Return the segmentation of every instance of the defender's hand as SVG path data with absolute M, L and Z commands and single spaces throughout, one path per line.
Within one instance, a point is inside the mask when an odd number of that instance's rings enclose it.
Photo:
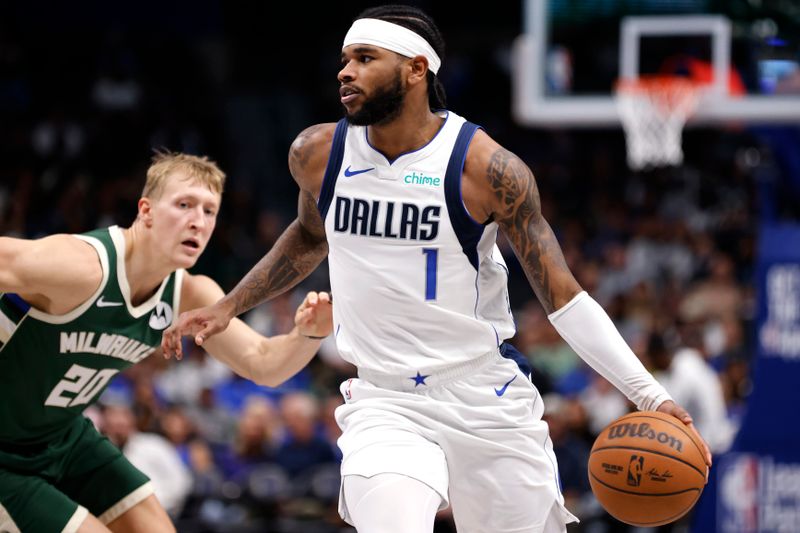
M 706 442 L 698 432 L 693 423 L 693 419 L 686 410 L 671 400 L 666 400 L 657 409 L 657 411 L 676 417 L 682 422 L 697 436 L 703 447 L 706 463 L 709 468 L 712 464 L 712 456 L 709 448 Z
M 304 300 L 298 308 L 295 317 L 295 324 L 300 334 L 307 337 L 326 337 L 331 333 L 333 328 L 332 315 L 332 305 L 330 295 L 326 292 L 312 292 L 307 294 Z
M 181 340 L 183 336 L 192 335 L 196 344 L 200 346 L 210 337 L 226 329 L 231 319 L 226 310 L 218 303 L 210 306 L 182 313 L 176 321 L 163 333 L 161 346 L 164 357 L 169 358 L 172 354 L 178 359 L 182 358 Z

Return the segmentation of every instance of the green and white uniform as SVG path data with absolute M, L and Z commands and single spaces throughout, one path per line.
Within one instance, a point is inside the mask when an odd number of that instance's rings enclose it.
M 125 244 L 122 230 L 115 226 L 76 236 L 95 247 L 103 272 L 102 282 L 93 295 L 77 308 L 64 315 L 50 315 L 34 308 L 13 293 L 0 296 L 0 531 L 46 532 L 75 530 L 86 517 L 87 510 L 107 524 L 154 492 L 147 477 L 132 466 L 115 446 L 97 432 L 81 412 L 97 399 L 116 374 L 153 353 L 160 344 L 163 330 L 170 325 L 179 308 L 182 269 L 169 275 L 150 299 L 137 306 L 132 305 L 124 259 Z

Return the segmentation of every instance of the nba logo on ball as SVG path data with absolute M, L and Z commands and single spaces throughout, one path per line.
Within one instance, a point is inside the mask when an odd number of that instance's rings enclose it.
M 707 470 L 702 442 L 677 418 L 657 412 L 640 412 L 626 415 L 613 422 L 599 434 L 590 453 L 589 464 L 589 480 L 594 495 L 607 512 L 622 522 L 637 526 L 653 527 L 672 522 L 686 514 L 695 504 L 705 486 Z
M 627 485 L 636 487 L 640 486 L 644 461 L 644 457 L 635 455 L 632 455 L 629 463 L 627 477 Z

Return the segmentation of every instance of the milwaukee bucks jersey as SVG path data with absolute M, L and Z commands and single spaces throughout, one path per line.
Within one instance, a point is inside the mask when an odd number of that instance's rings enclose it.
M 63 315 L 51 315 L 34 308 L 16 294 L 5 293 L 0 298 L 0 443 L 26 444 L 42 442 L 55 437 L 89 405 L 96 400 L 112 378 L 121 371 L 152 354 L 160 344 L 163 330 L 170 325 L 179 308 L 180 289 L 183 270 L 170 274 L 147 301 L 138 305 L 132 305 L 124 258 L 125 244 L 122 230 L 114 226 L 74 237 L 84 240 L 95 248 L 103 271 L 102 281 L 93 295 L 75 309 Z

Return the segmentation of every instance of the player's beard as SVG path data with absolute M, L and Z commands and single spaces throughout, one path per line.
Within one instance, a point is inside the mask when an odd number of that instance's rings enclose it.
M 348 113 L 345 109 L 345 116 L 348 122 L 353 125 L 362 126 L 385 124 L 390 122 L 400 114 L 404 101 L 406 91 L 402 83 L 399 71 L 398 71 L 393 81 L 385 87 L 378 89 L 372 97 L 365 100 L 360 109 L 352 113 Z

